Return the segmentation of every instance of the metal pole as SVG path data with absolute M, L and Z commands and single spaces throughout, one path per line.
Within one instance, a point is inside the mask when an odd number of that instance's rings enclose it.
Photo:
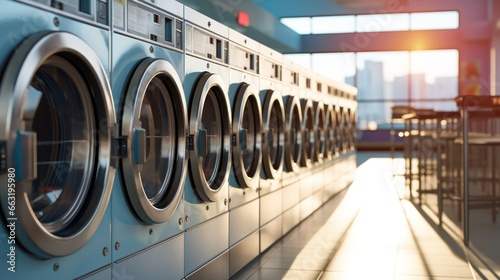
M 462 126 L 463 134 L 463 157 L 462 161 L 463 171 L 462 177 L 463 191 L 463 228 L 464 242 L 465 246 L 468 246 L 469 240 L 469 181 L 468 158 L 469 149 L 468 140 L 468 108 L 464 105 L 461 110 L 462 110 L 463 128 Z

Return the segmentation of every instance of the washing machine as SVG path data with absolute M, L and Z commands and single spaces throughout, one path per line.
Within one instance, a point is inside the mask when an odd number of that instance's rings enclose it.
M 340 154 L 337 173 L 339 174 L 340 180 L 340 186 L 345 187 L 349 185 L 352 181 L 355 168 L 355 160 L 356 156 L 353 147 L 353 139 L 351 133 L 351 111 L 354 103 L 351 97 L 352 93 L 354 93 L 356 89 L 348 85 L 339 85 L 337 89 L 339 116 L 338 124 L 339 128 L 339 148 Z
M 228 93 L 232 111 L 232 166 L 229 178 L 229 247 L 230 277 L 236 273 L 253 259 L 259 255 L 259 184 L 262 154 L 262 114 L 259 93 L 259 78 L 258 74 L 259 66 L 259 43 L 230 28 L 229 30 L 229 89 Z
M 345 87 L 344 91 L 345 95 L 345 125 L 344 123 L 345 130 L 344 134 L 346 139 L 345 141 L 346 157 L 346 167 L 345 184 L 348 185 L 354 180 L 354 175 L 356 168 L 356 156 L 355 141 L 357 125 L 356 123 L 357 101 L 356 102 L 357 89 L 348 85 L 344 85 Z
M 3 225 L 0 230 L 0 239 L 2 259 L 1 279 L 72 279 L 89 275 L 111 279 L 111 242 L 110 238 L 111 212 L 108 206 L 115 173 L 111 158 L 116 156 L 112 148 L 115 136 L 112 129 L 116 123 L 114 106 L 108 78 L 109 45 L 107 3 L 102 1 L 87 1 L 78 5 L 71 1 L 33 1 L 3 1 L 0 15 L 4 37 L 0 44 L 0 111 L 0 181 L 5 182 L 0 192 Z
M 336 90 L 333 84 L 328 83 L 327 88 L 327 92 L 324 98 L 325 118 L 325 151 L 323 159 L 324 186 L 325 196 L 328 199 L 340 191 L 339 185 L 335 179 L 337 172 L 337 162 L 339 154 L 337 143 L 338 127 L 337 121 L 339 113 L 338 112 L 338 103 L 336 95 Z
M 282 232 L 286 233 L 292 228 L 300 222 L 300 169 L 300 162 L 303 151 L 302 145 L 303 141 L 302 125 L 303 119 L 299 93 L 300 72 L 301 68 L 289 60 L 284 58 L 282 62 L 282 88 L 283 100 L 285 108 L 285 139 L 284 166 L 282 176 L 283 208 L 283 225 Z
M 184 227 L 183 202 L 182 198 L 187 166 L 186 152 L 187 108 L 182 82 L 184 74 L 184 59 L 182 39 L 183 25 L 183 5 L 171 0 L 155 3 L 133 0 L 113 1 L 112 63 L 111 81 L 114 99 L 117 109 L 121 157 L 112 195 L 112 228 L 113 271 L 131 276 L 152 279 L 180 279 L 184 277 Z
M 283 87 L 282 91 L 283 97 L 283 101 L 285 105 L 285 140 L 284 171 L 282 177 L 282 185 L 284 187 L 299 181 L 300 175 L 300 163 L 303 152 L 302 126 L 303 120 L 302 112 L 299 93 L 299 87 L 300 68 L 292 62 L 284 58 L 283 63 Z
M 342 88 L 341 87 L 338 91 L 340 98 L 339 110 L 340 110 L 341 135 L 341 153 L 344 157 L 350 150 L 349 129 L 349 102 L 348 97 L 349 93 Z
M 185 70 L 184 89 L 188 103 L 189 125 L 189 130 L 187 138 L 189 159 L 188 177 L 185 183 L 184 191 L 185 259 L 185 273 L 187 278 L 207 277 L 221 279 L 229 278 L 229 256 L 228 252 L 229 244 L 228 181 L 231 165 L 231 144 L 232 132 L 231 111 L 228 94 L 229 74 L 229 46 L 228 37 L 229 29 L 220 23 L 201 14 L 191 8 L 185 7 Z
M 351 91 L 348 96 L 348 126 L 348 130 L 347 134 L 349 135 L 349 150 L 351 151 L 355 151 L 356 140 L 357 120 L 357 108 L 356 93 L 352 91 Z
M 324 160 L 326 153 L 326 117 L 324 101 L 326 97 L 326 80 L 322 77 L 316 74 L 314 78 L 315 82 L 313 85 L 313 94 L 312 98 L 313 102 L 313 108 L 314 120 L 313 141 L 314 147 L 312 157 L 312 176 L 314 177 L 313 182 L 314 209 L 316 209 L 326 201 L 328 197 L 324 192 L 325 185 Z
M 282 65 L 283 55 L 264 45 L 260 45 L 259 51 L 260 55 L 260 96 L 262 104 L 263 129 L 262 132 L 263 145 L 262 168 L 260 176 L 260 236 L 261 241 L 260 246 L 261 252 L 268 248 L 268 247 L 282 236 L 283 220 L 282 216 L 283 210 L 283 205 L 288 202 L 283 200 L 283 192 L 281 182 L 284 162 L 285 136 L 285 114 L 282 96 Z
M 302 150 L 299 165 L 300 181 L 299 188 L 300 210 L 300 220 L 303 220 L 311 214 L 315 210 L 315 205 L 313 195 L 315 188 L 319 188 L 315 179 L 314 168 L 315 138 L 315 120 L 313 104 L 313 100 L 315 93 L 313 90 L 314 77 L 312 73 L 304 67 L 300 67 L 299 86 L 299 94 L 302 117 L 301 129 L 302 139 Z

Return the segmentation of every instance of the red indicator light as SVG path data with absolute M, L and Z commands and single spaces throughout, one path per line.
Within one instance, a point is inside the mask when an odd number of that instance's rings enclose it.
M 248 14 L 244 12 L 240 11 L 239 11 L 237 15 L 237 23 L 240 25 L 247 27 L 250 25 L 250 18 Z

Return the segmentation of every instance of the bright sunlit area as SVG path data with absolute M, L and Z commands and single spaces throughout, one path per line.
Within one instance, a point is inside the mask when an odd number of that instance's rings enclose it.
M 359 113 L 358 118 L 358 128 L 363 129 L 374 130 L 387 127 L 391 112 L 391 107 L 395 105 L 406 105 L 410 104 L 414 107 L 439 110 L 452 110 L 456 107 L 453 100 L 458 94 L 458 50 L 447 49 L 441 50 L 362 52 L 295 54 L 288 54 L 287 57 L 333 80 L 353 85 L 358 88 Z M 403 31 L 416 30 L 456 29 L 459 25 L 459 13 L 455 11 L 438 12 L 406 13 L 318 17 L 283 18 L 282 22 L 301 34 L 312 34 L 339 33 Z
M 449 29 L 457 29 L 459 26 L 459 13 L 455 11 L 444 11 L 442 12 L 399 13 L 386 14 L 356 15 L 303 17 L 282 18 L 281 22 L 293 30 L 300 34 L 331 34 L 361 32 L 405 31 L 410 30 L 426 30 Z

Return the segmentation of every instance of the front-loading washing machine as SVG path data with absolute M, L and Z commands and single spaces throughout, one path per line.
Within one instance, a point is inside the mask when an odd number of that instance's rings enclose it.
M 300 203 L 300 219 L 303 220 L 311 214 L 314 210 L 314 205 L 313 192 L 316 187 L 315 177 L 313 172 L 315 147 L 315 121 L 313 103 L 313 98 L 314 94 L 312 86 L 314 82 L 312 73 L 303 67 L 300 67 L 299 88 L 299 96 L 300 100 L 302 117 L 301 130 L 302 135 L 301 156 L 299 163 L 300 183 L 299 191 Z
M 262 143 L 263 153 L 259 187 L 260 191 L 260 226 L 261 244 L 260 248 L 262 252 L 283 235 L 283 219 L 281 214 L 286 203 L 294 203 L 292 199 L 288 200 L 283 200 L 283 192 L 281 182 L 284 162 L 285 136 L 285 114 L 282 96 L 282 65 L 283 55 L 272 49 L 264 45 L 260 45 L 260 96 L 262 104 L 262 116 L 263 120 Z
M 339 156 L 337 136 L 339 132 L 337 123 L 338 115 L 338 105 L 335 86 L 329 83 L 327 86 L 327 92 L 324 99 L 325 113 L 325 151 L 323 161 L 324 185 L 325 195 L 328 199 L 340 191 L 338 180 L 336 180 L 337 172 L 337 161 Z
M 228 63 L 229 57 L 228 27 L 188 7 L 185 7 L 185 70 L 184 89 L 189 105 L 189 134 L 187 138 L 189 154 L 189 167 L 184 189 L 185 259 L 185 273 L 187 278 L 208 277 L 221 279 L 229 278 L 229 224 L 228 201 L 228 181 L 231 165 L 231 145 L 232 131 L 231 112 L 228 95 L 229 73 Z
M 263 153 L 262 158 L 262 166 L 259 187 L 261 196 L 281 188 L 281 184 L 284 161 L 285 139 L 285 114 L 282 93 L 282 65 L 283 55 L 272 49 L 266 46 L 261 44 L 259 49 L 260 57 L 259 69 L 260 87 L 260 96 L 262 107 L 262 119 L 263 125 L 262 130 L 262 149 Z
M 229 178 L 229 250 L 230 276 L 236 273 L 253 259 L 259 255 L 259 184 L 262 154 L 262 114 L 259 93 L 259 78 L 258 74 L 259 66 L 259 43 L 229 28 L 229 95 L 232 111 L 232 166 Z
M 339 110 L 340 110 L 341 133 L 341 155 L 345 156 L 350 150 L 349 129 L 349 106 L 348 93 L 341 87 L 338 91 L 340 98 Z
M 300 160 L 303 152 L 302 143 L 303 139 L 302 126 L 302 112 L 300 103 L 299 88 L 301 72 L 301 68 L 296 65 L 285 57 L 282 61 L 282 88 L 283 100 L 285 108 L 285 137 L 284 166 L 282 176 L 282 190 L 283 194 L 282 199 L 283 224 L 282 233 L 286 233 L 292 228 L 300 222 Z
M 159 2 L 155 4 L 134 0 L 113 1 L 112 68 L 112 88 L 115 102 L 117 106 L 119 129 L 120 162 L 112 196 L 112 243 L 114 272 L 149 279 L 180 279 L 184 277 L 183 191 L 187 167 L 186 152 L 187 109 L 182 82 L 184 74 L 184 57 L 182 40 L 183 24 L 183 5 L 173 0 Z
M 313 96 L 312 94 L 314 119 L 313 142 L 314 147 L 312 157 L 312 176 L 314 177 L 313 182 L 313 195 L 314 197 L 313 208 L 316 209 L 323 204 L 327 200 L 328 196 L 324 194 L 325 181 L 324 166 L 324 157 L 326 153 L 326 140 L 325 136 L 326 126 L 326 118 L 324 102 L 326 95 L 326 90 L 325 79 L 318 75 L 315 75 L 315 83 L 312 85 L 313 89 Z
M 356 156 L 355 141 L 357 125 L 356 123 L 357 101 L 356 102 L 357 89 L 348 85 L 344 85 L 345 110 L 344 111 L 345 116 L 344 133 L 345 137 L 346 161 L 345 167 L 346 169 L 345 184 L 347 185 L 351 183 L 354 179 L 354 175 L 356 167 Z
M 111 242 L 110 238 L 111 212 L 108 206 L 115 173 L 111 158 L 115 155 L 112 148 L 115 137 L 112 129 L 116 123 L 113 101 L 108 78 L 109 45 L 108 6 L 106 1 L 87 1 L 78 5 L 71 1 L 48 1 L 3 1 L 0 14 L 3 39 L 0 43 L 0 67 L 1 71 L 0 94 L 0 181 L 5 182 L 0 192 L 3 225 L 0 231 L 0 240 L 3 264 L 0 273 L 1 279 L 72 279 L 91 274 L 96 277 L 111 278 Z
M 357 118 L 357 109 L 356 94 L 353 92 L 349 92 L 349 93 L 347 97 L 347 120 L 348 118 L 347 125 L 347 130 L 346 134 L 348 135 L 348 145 L 349 151 L 354 151 L 355 149 Z
M 354 103 L 351 96 L 355 91 L 356 89 L 348 85 L 339 85 L 337 89 L 339 113 L 339 145 L 340 154 L 339 161 L 339 167 L 338 171 L 340 178 L 340 185 L 344 187 L 348 186 L 352 182 L 355 166 L 356 166 L 355 161 L 356 156 L 353 147 L 353 141 L 351 137 L 351 122 L 350 113 Z

